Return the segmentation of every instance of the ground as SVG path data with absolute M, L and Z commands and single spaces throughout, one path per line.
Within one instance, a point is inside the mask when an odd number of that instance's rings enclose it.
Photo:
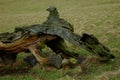
M 17 69 L 9 70 L 6 66 L 6 71 L 1 71 L 0 78 L 0 80 L 91 80 L 109 71 L 119 70 L 120 66 L 120 40 L 120 0 L 19 0 L 0 0 L 0 32 L 13 31 L 16 26 L 18 27 L 26 25 L 36 24 L 40 24 L 45 21 L 49 13 L 45 10 L 50 6 L 56 6 L 60 12 L 60 16 L 68 21 L 73 25 L 75 29 L 75 33 L 79 34 L 86 33 L 94 34 L 99 40 L 102 43 L 109 48 L 116 57 L 115 60 L 108 63 L 102 64 L 95 64 L 91 65 L 87 71 L 83 73 L 76 73 L 76 69 L 79 70 L 78 68 L 71 69 L 65 70 L 58 70 L 54 69 L 51 71 L 47 71 L 43 69 L 40 69 L 36 67 L 28 70 L 28 69 L 24 67 L 28 64 L 23 64 L 19 66 L 19 69 L 15 70 Z M 73 46 L 68 43 L 68 44 L 72 49 L 81 54 L 86 56 L 93 55 L 83 49 Z M 114 77 L 110 79 L 113 80 L 120 80 L 120 77 Z M 24 57 L 22 53 L 21 55 L 18 56 L 18 60 L 20 60 Z

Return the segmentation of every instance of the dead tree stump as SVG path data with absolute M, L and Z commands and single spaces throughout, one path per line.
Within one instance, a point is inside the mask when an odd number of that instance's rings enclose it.
M 34 56 L 35 58 L 40 64 L 45 63 L 53 62 L 52 64 L 56 63 L 55 65 L 58 66 L 58 64 L 57 63 L 53 61 L 54 59 L 47 57 L 49 58 L 46 58 L 42 57 L 37 48 L 38 47 L 43 48 L 41 47 L 42 43 L 43 43 L 52 49 L 56 54 L 60 54 L 60 53 L 65 57 L 73 57 L 75 58 L 79 56 L 79 54 L 74 53 L 74 51 L 72 52 L 68 50 L 64 40 L 66 40 L 73 44 L 74 45 L 79 46 L 77 47 L 82 47 L 87 50 L 91 52 L 104 59 L 105 60 L 109 61 L 114 58 L 114 57 L 113 53 L 112 55 L 109 49 L 107 48 L 102 44 L 101 44 L 95 36 L 88 34 L 86 34 L 86 33 L 81 36 L 72 32 L 74 31 L 73 27 L 70 23 L 65 20 L 61 18 L 60 17 L 58 12 L 56 8 L 55 7 L 51 7 L 46 10 L 49 11 L 49 16 L 47 20 L 42 24 L 41 25 L 39 24 L 27 26 L 20 27 L 15 28 L 15 31 L 11 33 L 7 32 L 5 33 L 1 33 L 0 36 L 0 57 L 5 64 L 7 64 L 11 62 L 14 62 L 16 59 L 17 54 L 21 52 L 31 52 Z M 54 58 L 58 59 L 59 63 L 61 62 L 61 59 L 57 57 L 58 58 L 54 57 Z

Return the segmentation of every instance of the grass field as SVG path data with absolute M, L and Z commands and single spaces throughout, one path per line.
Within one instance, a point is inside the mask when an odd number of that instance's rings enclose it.
M 119 57 L 120 55 L 120 0 L 19 0 L 0 0 L 0 32 L 13 31 L 15 27 L 20 27 L 26 25 L 37 24 L 41 24 L 47 19 L 48 13 L 46 10 L 49 6 L 56 6 L 58 9 L 60 13 L 60 16 L 68 21 L 73 25 L 74 25 L 75 33 L 79 34 L 86 33 L 94 34 L 99 40 L 102 43 L 109 48 L 116 57 Z M 68 70 L 63 70 L 65 71 L 60 70 L 46 71 L 41 69 L 35 68 L 26 73 L 16 74 L 7 75 L 3 76 L 0 76 L 0 80 L 93 80 L 93 78 L 102 74 L 107 71 L 117 70 L 120 66 L 120 59 L 116 58 L 113 62 L 110 62 L 106 64 L 98 65 L 100 66 L 96 65 L 91 66 L 87 74 L 81 74 L 77 76 L 74 74 L 72 76 L 66 75 L 64 76 L 65 73 L 73 71 L 74 72 L 74 69 Z M 78 51 L 81 53 L 85 53 L 85 51 L 77 48 L 77 52 Z M 120 78 L 113 78 L 109 80 L 120 80 Z M 88 51 L 86 54 L 89 55 L 90 55 Z M 80 78 L 82 79 L 77 79 Z

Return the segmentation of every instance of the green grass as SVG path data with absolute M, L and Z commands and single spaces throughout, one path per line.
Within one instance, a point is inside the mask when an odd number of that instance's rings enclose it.
M 75 29 L 75 33 L 79 34 L 86 33 L 94 34 L 99 40 L 101 42 L 111 50 L 114 55 L 119 56 L 120 54 L 120 0 L 0 0 L 0 32 L 13 31 L 15 27 L 20 27 L 26 25 L 36 24 L 40 24 L 45 21 L 48 15 L 48 12 L 45 10 L 50 6 L 56 6 L 58 9 L 60 13 L 60 16 L 68 21 L 73 24 Z M 0 77 L 0 80 L 71 80 L 69 79 L 74 80 L 75 75 L 71 76 L 63 76 L 61 72 L 62 71 L 56 70 L 51 71 L 39 70 L 33 70 L 35 69 L 31 70 L 30 69 L 29 73 L 24 74 L 20 74 L 8 75 Z M 95 76 L 99 75 L 105 72 L 105 71 L 109 71 L 114 70 L 120 66 L 120 61 L 115 61 L 110 63 L 98 66 L 96 65 L 91 66 L 89 70 L 89 73 L 85 74 L 86 75 L 82 74 L 79 77 L 83 78 L 81 79 L 83 80 L 87 80 L 91 79 Z M 91 55 L 89 53 L 82 49 L 75 48 L 75 50 L 81 54 L 87 55 Z M 23 57 L 23 55 L 18 57 L 20 58 L 19 59 Z M 114 79 L 110 79 L 113 80 L 119 80 L 116 78 Z

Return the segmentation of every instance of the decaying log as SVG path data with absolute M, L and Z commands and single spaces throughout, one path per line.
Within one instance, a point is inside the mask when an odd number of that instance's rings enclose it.
M 31 51 L 35 57 L 37 58 L 35 59 L 39 59 L 36 57 L 37 55 L 41 60 L 44 59 L 39 56 L 38 55 L 36 51 L 36 54 L 33 53 L 35 51 L 35 47 L 38 46 L 40 46 L 42 41 L 49 40 L 51 40 L 57 37 L 54 36 L 46 35 L 39 37 L 39 35 L 35 35 L 35 36 L 24 37 L 19 39 L 20 40 L 14 41 L 11 43 L 4 43 L 0 42 L 4 45 L 0 45 L 1 56 L 2 60 L 4 60 L 3 55 L 5 54 L 13 56 L 11 55 L 15 54 L 16 55 L 21 52 L 27 52 Z M 6 58 L 7 60 L 7 57 Z
M 54 59 L 52 58 L 43 58 L 40 54 L 37 47 L 42 48 L 41 46 L 42 44 L 43 43 L 52 49 L 56 54 L 60 54 L 61 53 L 64 59 L 65 56 L 69 57 L 73 57 L 75 58 L 79 56 L 79 55 L 73 52 L 71 52 L 65 47 L 67 47 L 64 40 L 66 40 L 73 44 L 74 45 L 79 46 L 77 47 L 82 47 L 89 51 L 94 53 L 104 59 L 109 61 L 110 59 L 114 58 L 114 54 L 113 56 L 108 49 L 101 44 L 95 36 L 87 34 L 86 33 L 81 36 L 72 32 L 74 31 L 73 27 L 70 23 L 65 20 L 60 18 L 57 10 L 55 7 L 51 7 L 46 10 L 49 11 L 49 16 L 47 20 L 42 24 L 31 25 L 29 26 L 20 27 L 15 28 L 15 31 L 11 33 L 1 33 L 0 36 L 0 56 L 3 62 L 5 63 L 9 63 L 9 61 L 10 61 L 14 62 L 18 53 L 23 52 L 30 52 L 35 56 L 36 60 L 40 63 L 48 63 L 52 61 L 54 62 Z M 54 58 L 58 59 L 59 63 L 62 62 L 61 59 L 62 58 L 58 58 L 54 57 Z
M 67 29 L 54 27 L 50 27 L 41 25 L 37 24 L 39 25 L 33 25 L 29 27 L 18 28 L 17 30 L 20 29 L 18 30 L 24 32 L 22 33 L 27 32 L 31 32 L 33 35 L 32 30 L 37 32 L 36 33 L 37 34 L 44 34 L 55 35 L 70 42 L 74 45 L 78 46 L 79 48 L 79 46 L 84 48 L 89 51 L 96 54 L 97 55 L 109 61 L 112 57 L 113 58 L 115 57 L 110 53 L 109 49 L 105 47 L 105 46 L 101 44 L 95 36 L 87 34 L 86 33 L 81 36 L 76 34 L 75 34 L 69 30 Z M 63 42 L 58 45 L 62 44 L 60 45 L 65 45 L 64 40 L 63 41 Z M 70 54 L 66 52 L 69 56 Z M 35 32 L 33 33 L 35 34 Z M 57 40 L 56 42 L 58 42 Z M 74 55 L 73 53 L 72 55 Z

